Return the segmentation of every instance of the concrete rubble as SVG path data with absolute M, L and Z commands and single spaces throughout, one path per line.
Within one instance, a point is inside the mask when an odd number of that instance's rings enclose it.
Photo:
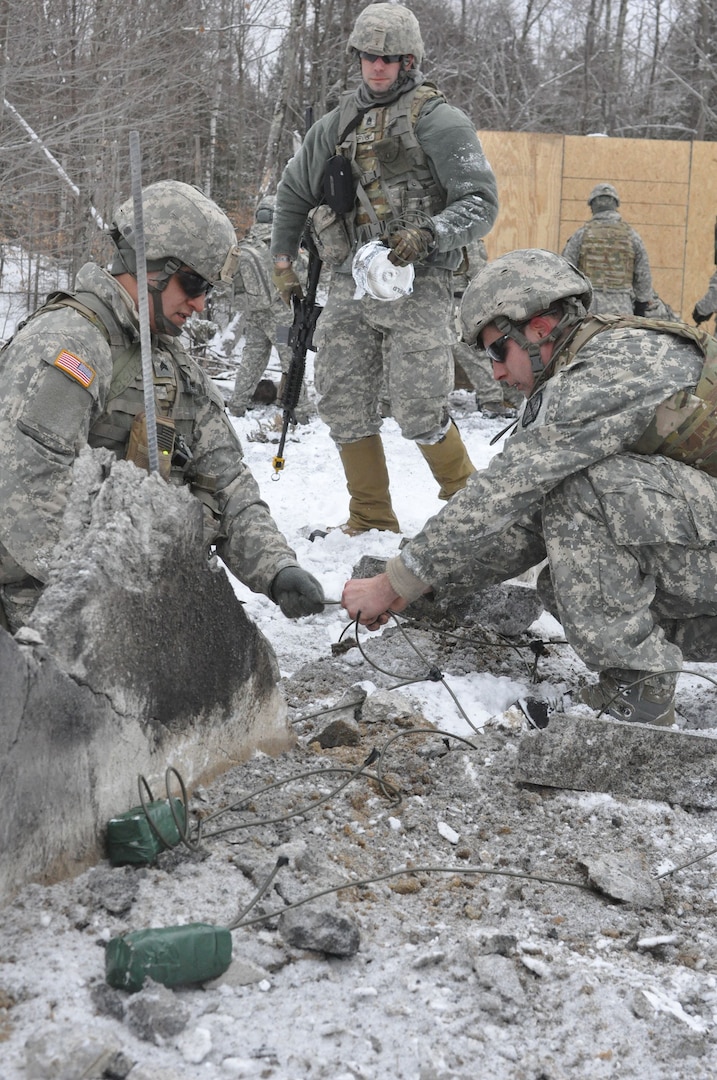
M 293 744 L 274 651 L 237 602 L 225 572 L 210 570 L 203 555 L 201 505 L 189 494 L 102 451 L 84 451 L 75 470 L 76 478 L 51 580 L 36 606 L 31 623 L 13 637 L 0 629 L 0 668 L 4 674 L 0 704 L 0 776 L 4 810 L 0 824 L 0 905 L 29 881 L 51 882 L 84 869 L 103 854 L 103 824 L 139 803 L 138 774 L 144 775 L 155 798 L 166 797 L 165 772 L 172 765 L 191 786 L 210 779 L 260 748 L 272 754 Z

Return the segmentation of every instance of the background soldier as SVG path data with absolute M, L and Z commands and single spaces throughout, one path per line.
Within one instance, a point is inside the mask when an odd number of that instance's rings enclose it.
M 592 311 L 596 313 L 615 313 L 645 315 L 654 297 L 649 260 L 644 244 L 638 233 L 623 220 L 617 209 L 620 203 L 617 190 L 610 183 L 597 184 L 587 200 L 594 217 L 572 235 L 563 249 L 563 256 L 575 265 L 590 279 L 593 289 Z
M 323 261 L 333 267 L 326 305 L 318 322 L 315 385 L 320 397 L 318 409 L 338 446 L 350 496 L 350 515 L 343 529 L 351 535 L 373 529 L 399 531 L 391 503 L 387 471 L 381 439 L 380 394 L 385 384 L 392 413 L 405 437 L 416 442 L 440 486 L 439 496 L 447 499 L 464 485 L 473 468 L 458 431 L 448 416 L 447 397 L 455 382 L 450 344 L 455 338 L 451 273 L 460 265 L 463 245 L 488 233 L 497 213 L 496 184 L 469 117 L 450 105 L 420 71 L 424 48 L 416 16 L 401 4 L 377 3 L 360 12 L 348 42 L 348 51 L 360 60 L 362 80 L 357 90 L 344 93 L 338 106 L 312 126 L 296 156 L 287 164 L 278 188 L 271 248 L 275 261 L 274 281 L 286 301 L 301 287 L 291 265 L 309 212 Z M 375 237 L 385 240 L 395 264 L 415 266 L 413 294 L 388 302 L 365 296 L 354 301 L 355 284 L 351 273 L 353 254 Z
M 431 589 L 437 596 L 455 581 L 479 589 L 516 576 L 548 557 L 550 571 L 538 582 L 546 607 L 560 618 L 568 641 L 588 667 L 599 672 L 599 683 L 581 688 L 581 701 L 623 720 L 672 724 L 675 680 L 684 658 L 714 663 L 717 651 L 717 419 L 708 395 L 717 370 L 717 344 L 709 334 L 679 322 L 669 330 L 632 326 L 618 316 L 606 323 L 586 317 L 592 290 L 586 277 L 555 253 L 536 249 L 509 253 L 489 263 L 471 282 L 461 306 L 465 339 L 485 348 L 497 373 L 527 396 L 517 430 L 486 469 L 475 472 L 464 489 L 374 578 L 350 581 L 344 587 L 343 606 L 373 630 L 387 620 L 387 609 L 399 610 Z M 689 437 L 675 428 L 676 409 L 689 421 Z
M 461 386 L 463 374 L 475 391 L 477 408 L 488 418 L 507 418 L 515 415 L 515 406 L 520 403 L 520 396 L 505 388 L 504 384 L 494 379 L 491 364 L 483 351 L 471 347 L 463 341 L 460 314 L 460 304 L 469 283 L 488 261 L 484 240 L 480 239 L 466 246 L 466 256 L 463 267 L 453 275 L 453 293 L 456 306 L 455 313 L 458 339 L 452 348 L 456 372 L 456 385 Z
M 703 297 L 697 302 L 693 310 L 692 316 L 693 320 L 698 326 L 703 322 L 708 320 L 717 310 L 717 269 L 710 278 L 707 291 Z
M 128 200 L 117 210 L 110 234 L 117 248 L 110 272 L 89 261 L 79 270 L 74 294 L 59 294 L 27 320 L 0 354 L 0 443 L 4 463 L 0 481 L 0 613 L 13 633 L 26 620 L 47 580 L 72 480 L 74 460 L 85 445 L 110 448 L 117 456 L 147 468 L 147 443 L 139 331 L 133 200 Z M 143 194 L 153 372 L 158 431 L 162 429 L 166 480 L 189 487 L 204 506 L 205 540 L 246 585 L 271 597 L 289 618 L 320 611 L 324 600 L 320 584 L 301 568 L 262 500 L 216 388 L 179 342 L 179 336 L 193 313 L 202 311 L 213 284 L 231 281 L 236 268 L 236 239 L 233 226 L 222 210 L 195 187 L 169 180 L 150 185 Z
M 275 201 L 275 196 L 268 195 L 260 200 L 255 213 L 255 222 L 244 239 L 239 244 L 238 268 L 234 278 L 234 293 L 241 309 L 245 342 L 240 363 L 236 373 L 233 393 L 228 405 L 230 414 L 240 417 L 252 406 L 256 387 L 269 364 L 272 348 L 276 348 L 280 363 L 282 378 L 278 395 L 280 405 L 283 386 L 291 360 L 291 350 L 288 345 L 277 344 L 277 326 L 285 326 L 288 321 L 286 307 L 272 282 L 273 262 L 269 250 Z M 295 413 L 297 423 L 307 423 L 310 411 L 304 384 Z

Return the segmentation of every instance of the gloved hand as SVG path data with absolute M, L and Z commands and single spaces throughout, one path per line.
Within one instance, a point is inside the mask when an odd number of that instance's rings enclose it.
M 392 249 L 388 256 L 389 261 L 395 265 L 404 266 L 423 259 L 433 250 L 435 239 L 433 229 L 427 226 L 420 227 L 416 225 L 407 224 L 388 235 L 388 245 Z
M 692 318 L 696 325 L 700 326 L 699 325 L 703 322 L 707 321 L 710 317 L 710 315 L 702 315 L 695 306 L 692 314 Z
M 272 282 L 279 293 L 283 301 L 287 306 L 291 307 L 292 303 L 292 296 L 296 295 L 298 299 L 302 299 L 304 294 L 299 280 L 291 264 L 283 268 L 278 268 L 275 263 L 272 273 Z
M 648 305 L 648 301 L 639 301 L 635 300 L 633 304 L 633 312 L 635 316 L 644 317 L 647 313 Z
M 272 599 L 278 604 L 283 614 L 289 619 L 322 612 L 324 608 L 324 596 L 322 586 L 311 574 L 297 566 L 288 566 L 279 571 L 272 582 L 270 591 Z

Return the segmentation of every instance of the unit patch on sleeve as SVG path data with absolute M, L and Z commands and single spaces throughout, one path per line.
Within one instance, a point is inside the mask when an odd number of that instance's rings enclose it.
M 52 364 L 60 369 L 79 382 L 86 388 L 90 386 L 96 375 L 95 370 L 73 354 L 63 349 Z

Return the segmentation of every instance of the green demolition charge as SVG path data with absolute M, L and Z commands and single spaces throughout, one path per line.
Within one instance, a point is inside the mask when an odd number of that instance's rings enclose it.
M 137 931 L 111 939 L 107 946 L 105 959 L 106 981 L 112 987 L 132 992 L 140 991 L 147 976 L 166 987 L 203 982 L 217 977 L 228 969 L 232 956 L 232 939 L 229 930 L 201 923 Z
M 168 799 L 149 802 L 145 808 L 140 805 L 110 820 L 107 825 L 107 846 L 108 858 L 113 866 L 150 864 L 162 850 L 176 846 L 181 838 Z M 186 812 L 184 804 L 179 798 L 174 798 L 172 802 L 177 820 L 186 830 Z

